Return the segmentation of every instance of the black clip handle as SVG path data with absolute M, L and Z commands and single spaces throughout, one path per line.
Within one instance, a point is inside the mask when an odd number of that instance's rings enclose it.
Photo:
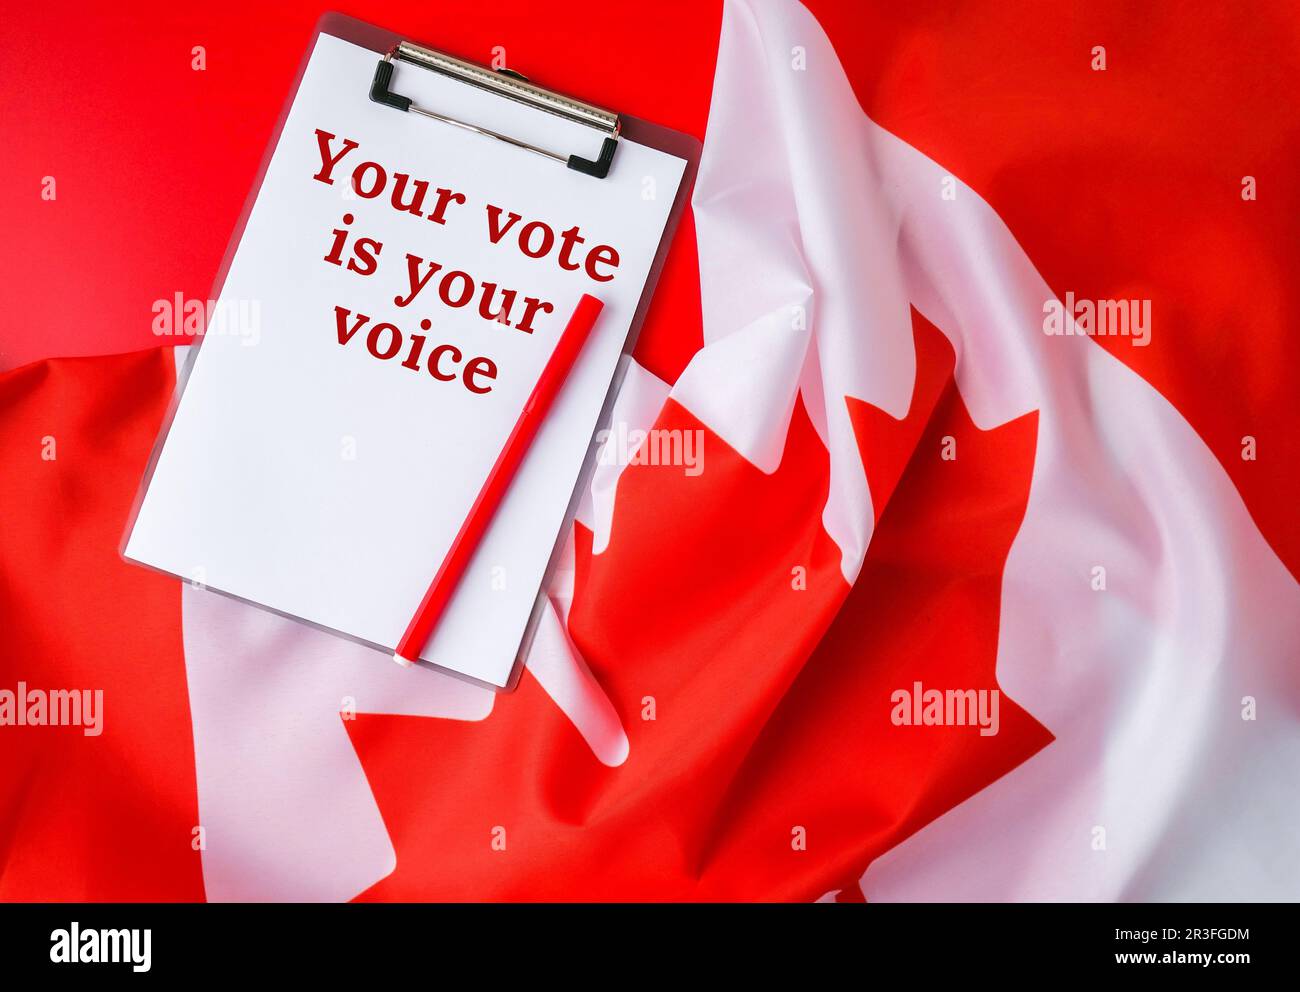
M 615 152 L 617 148 L 616 139 L 607 137 L 603 142 L 599 156 L 594 160 L 585 159 L 576 155 L 572 155 L 568 158 L 567 168 L 601 179 L 606 178 L 610 170 Z
M 379 60 L 370 90 L 370 99 L 375 102 L 383 104 L 405 112 L 409 110 L 412 103 L 411 99 L 392 92 L 391 87 L 393 72 L 393 66 L 391 60 Z

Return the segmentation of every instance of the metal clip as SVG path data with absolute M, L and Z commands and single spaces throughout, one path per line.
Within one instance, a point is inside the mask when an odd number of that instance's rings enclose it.
M 377 65 L 370 91 L 371 100 L 402 111 L 412 113 L 493 138 L 564 164 L 569 168 L 597 178 L 606 178 L 611 167 L 622 123 L 615 113 L 538 86 L 511 69 L 495 70 L 459 59 L 450 55 L 403 41 L 390 50 Z M 392 91 L 394 60 L 405 61 L 570 121 L 596 129 L 606 134 L 598 157 L 594 160 L 560 153 L 537 146 L 525 141 L 418 106 L 410 99 Z

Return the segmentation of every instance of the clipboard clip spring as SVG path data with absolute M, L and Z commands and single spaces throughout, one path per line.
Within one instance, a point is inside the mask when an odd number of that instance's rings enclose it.
M 370 90 L 371 101 L 490 137 L 556 161 L 571 169 L 602 180 L 609 174 L 622 125 L 617 114 L 535 85 L 513 70 L 495 70 L 468 62 L 447 54 L 402 41 L 392 48 L 378 63 Z M 605 134 L 598 157 L 594 160 L 575 155 L 565 155 L 495 131 L 418 106 L 409 98 L 392 91 L 395 60 L 408 62 L 570 121 L 597 129 Z

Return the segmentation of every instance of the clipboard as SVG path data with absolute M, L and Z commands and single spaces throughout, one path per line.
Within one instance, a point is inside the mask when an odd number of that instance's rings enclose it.
M 312 56 L 323 36 L 335 38 L 374 52 L 375 66 L 367 97 L 388 112 L 418 116 L 430 129 L 449 128 L 472 133 L 476 141 L 492 142 L 505 154 L 547 158 L 556 170 L 579 175 L 584 183 L 603 184 L 620 167 L 620 144 L 630 142 L 672 155 L 685 163 L 663 229 L 590 436 L 582 466 L 573 485 L 524 629 L 506 677 L 481 678 L 459 667 L 422 659 L 419 663 L 501 692 L 515 688 L 546 603 L 547 589 L 562 552 L 578 506 L 596 464 L 596 437 L 608 426 L 614 402 L 679 219 L 688 199 L 698 167 L 701 144 L 694 137 L 605 109 L 574 96 L 548 89 L 512 71 L 490 69 L 345 15 L 330 12 L 320 18 L 286 100 L 214 282 L 211 300 L 221 300 L 233 265 Z M 489 97 L 518 103 L 538 112 L 538 120 L 555 120 L 582 127 L 591 137 L 584 147 L 570 147 L 548 135 L 510 133 L 407 95 L 414 73 L 435 73 Z M 206 335 L 190 350 L 127 523 L 120 550 L 126 560 L 193 582 L 193 577 L 135 552 L 131 542 L 192 374 L 200 357 Z M 377 649 L 375 664 L 387 663 L 393 646 L 244 595 L 215 583 L 205 585 L 214 591 Z M 427 562 L 430 576 L 437 565 L 436 556 Z

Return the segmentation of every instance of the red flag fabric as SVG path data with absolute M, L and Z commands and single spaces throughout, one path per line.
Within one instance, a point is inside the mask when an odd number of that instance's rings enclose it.
M 1294 12 L 1282 4 L 1201 16 L 1099 3 L 1065 21 L 1035 5 L 867 7 L 824 0 L 593 10 L 562 29 L 540 7 L 512 1 L 425 29 L 424 8 L 393 3 L 370 17 L 474 57 L 503 49 L 536 77 L 705 138 L 694 205 L 673 248 L 615 417 L 617 433 L 576 524 L 571 552 L 519 691 L 499 697 L 430 672 L 400 673 L 380 655 L 121 562 L 116 546 L 175 380 L 170 331 L 159 341 L 155 302 L 204 297 L 315 13 L 295 3 L 260 17 L 256 33 L 231 14 L 134 12 L 107 23 L 95 11 L 27 8 L 0 28 L 9 69 L 35 71 L 33 38 L 49 30 L 133 40 L 53 76 L 49 88 L 5 107 L 10 177 L 11 321 L 0 343 L 0 626 L 1 750 L 0 899 L 998 899 L 1281 898 L 1297 884 L 1294 796 L 1277 790 L 1299 753 L 1295 421 L 1287 375 L 1298 365 L 1284 306 L 1300 262 L 1290 231 L 1298 137 L 1286 114 L 1297 70 Z M 100 690 L 102 727 L 17 724 L 18 702 Z M 1001 699 L 995 727 L 922 720 L 927 689 Z M 647 432 L 699 440 L 700 470 L 632 458 Z M 1077 301 L 1138 303 L 1126 334 L 1084 333 Z M 171 84 L 147 107 L 132 97 L 137 59 L 163 66 Z M 1059 334 L 1048 321 L 1069 300 Z

